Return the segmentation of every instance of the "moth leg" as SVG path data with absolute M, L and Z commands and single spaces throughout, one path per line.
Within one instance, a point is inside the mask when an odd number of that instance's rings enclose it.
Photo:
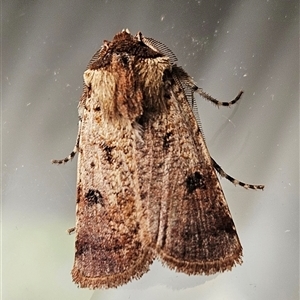
M 235 185 L 239 185 L 247 189 L 262 190 L 264 189 L 264 185 L 258 185 L 248 184 L 240 181 L 232 177 L 225 172 L 215 160 L 211 157 L 212 162 L 215 169 L 222 177 L 224 177 Z
M 243 93 L 243 91 L 240 91 L 238 95 L 232 100 L 228 102 L 221 102 L 211 96 L 205 92 L 200 88 L 196 87 L 198 88 L 194 91 L 204 98 L 209 101 L 211 101 L 211 102 L 219 107 L 220 106 L 225 106 L 229 107 L 234 104 L 238 101 L 239 101 Z
M 59 160 L 52 160 L 52 163 L 55 164 L 62 164 L 66 163 L 74 158 L 74 157 L 78 151 L 79 147 L 80 132 L 81 128 L 81 120 L 79 119 L 78 133 L 77 136 L 75 145 L 73 150 L 66 158 Z
M 75 229 L 77 228 L 73 227 L 71 229 L 70 227 L 67 231 L 68 234 L 70 235 L 74 233 L 75 233 Z

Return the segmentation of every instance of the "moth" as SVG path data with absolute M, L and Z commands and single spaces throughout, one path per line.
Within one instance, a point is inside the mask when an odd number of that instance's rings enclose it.
M 177 64 L 176 55 L 162 43 L 138 33 L 134 36 L 126 29 L 114 36 L 112 41 L 105 41 L 101 48 L 94 54 L 83 76 L 84 80 L 83 93 L 79 103 L 79 127 L 76 145 L 70 155 L 62 160 L 52 160 L 56 164 L 66 163 L 78 153 L 76 225 L 72 230 L 76 233 L 75 260 L 72 272 L 73 281 L 83 288 L 110 288 L 119 286 L 142 276 L 156 258 L 173 270 L 191 275 L 202 274 L 208 275 L 229 270 L 234 266 L 242 263 L 242 247 L 223 192 L 218 179 L 217 173 L 234 183 L 250 189 L 263 189 L 264 185 L 254 185 L 241 182 L 226 174 L 210 155 L 201 130 L 194 97 L 195 93 L 217 105 L 230 106 L 240 99 L 242 91 L 231 102 L 220 102 L 197 87 L 185 70 Z

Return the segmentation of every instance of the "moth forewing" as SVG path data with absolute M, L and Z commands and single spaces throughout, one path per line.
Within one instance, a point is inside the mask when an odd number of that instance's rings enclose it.
M 144 145 L 139 153 L 140 159 L 146 162 L 153 161 L 152 166 L 148 163 L 139 168 L 140 175 L 151 169 L 151 177 L 141 182 L 142 186 L 144 210 L 147 214 L 146 229 L 151 235 L 151 247 L 155 249 L 160 259 L 173 269 L 189 274 L 211 274 L 221 271 L 229 270 L 237 263 L 241 263 L 242 248 L 223 193 L 208 151 L 194 116 L 183 91 L 174 81 L 169 87 L 170 97 L 167 101 L 167 110 L 159 115 L 152 118 L 144 127 Z M 172 77 L 169 77 L 170 83 L 172 83 Z
M 115 287 L 125 283 L 134 278 L 139 278 L 148 268 L 153 259 L 153 252 L 150 248 L 144 247 L 141 231 L 141 223 L 144 216 L 141 215 L 139 181 L 137 170 L 137 140 L 136 129 L 132 122 L 133 112 L 126 108 L 116 94 L 117 90 L 118 78 L 124 80 L 129 90 L 137 87 L 130 86 L 133 81 L 128 77 L 122 76 L 129 71 L 119 66 L 117 76 L 112 69 L 113 65 L 108 65 L 107 68 L 89 69 L 85 72 L 85 83 L 89 91 L 86 98 L 82 98 L 81 103 L 84 108 L 81 118 L 81 129 L 80 133 L 78 167 L 76 225 L 75 260 L 72 272 L 73 280 L 82 287 L 99 288 Z M 135 112 L 142 98 L 126 99 L 135 103 Z

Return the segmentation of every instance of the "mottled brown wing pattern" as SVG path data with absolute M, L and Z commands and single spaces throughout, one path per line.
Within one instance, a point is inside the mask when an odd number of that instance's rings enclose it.
M 181 87 L 173 82 L 168 93 L 167 110 L 156 116 L 144 125 L 144 133 L 143 137 L 145 142 L 140 152 L 140 159 L 146 161 L 145 170 L 150 170 L 148 180 L 141 182 L 142 199 L 146 216 L 146 232 L 150 233 L 151 246 L 156 252 L 159 258 L 171 268 L 189 274 L 211 274 L 221 271 L 229 270 L 237 263 L 241 263 L 242 248 L 223 193 L 208 151 L 194 116 Z
M 130 118 L 118 118 L 115 111 L 115 98 L 116 88 L 114 80 L 117 76 L 121 78 L 118 83 L 126 81 L 129 87 L 131 80 L 130 76 L 126 77 L 126 70 L 120 67 L 117 75 L 113 69 L 116 65 L 112 64 L 106 68 L 98 70 L 87 70 L 84 76 L 86 85 L 89 89 L 88 95 L 80 103 L 82 113 L 79 146 L 77 194 L 75 260 L 72 272 L 73 280 L 82 287 L 99 288 L 115 287 L 125 283 L 134 278 L 139 278 L 148 268 L 153 259 L 153 251 L 143 246 L 143 242 L 141 234 L 141 209 L 139 205 L 140 193 L 138 187 L 139 180 L 137 170 L 136 147 L 137 137 Z
M 112 41 L 104 41 L 103 45 L 92 58 L 84 75 L 84 89 L 79 105 L 79 132 L 74 149 L 66 159 L 52 161 L 60 164 L 69 161 L 78 153 L 76 224 L 75 230 L 76 234 L 74 266 L 72 272 L 73 281 L 81 287 L 96 288 L 107 288 L 116 287 L 141 276 L 147 271 L 154 258 L 158 258 L 172 269 L 189 274 L 210 274 L 231 269 L 234 265 L 242 262 L 242 248 L 215 170 L 235 184 L 252 189 L 263 189 L 263 185 L 252 185 L 241 182 L 228 175 L 210 156 L 200 129 L 200 121 L 195 118 L 194 93 L 199 94 L 216 105 L 232 105 L 240 99 L 242 92 L 230 102 L 220 102 L 199 89 L 185 71 L 176 65 L 176 56 L 164 45 L 139 33 L 135 37 L 125 30 L 116 35 Z

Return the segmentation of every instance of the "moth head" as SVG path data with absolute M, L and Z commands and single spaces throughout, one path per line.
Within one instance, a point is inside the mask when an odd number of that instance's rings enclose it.
M 119 55 L 123 57 L 134 57 L 135 60 L 142 59 L 154 59 L 160 57 L 166 57 L 170 60 L 170 64 L 173 65 L 177 62 L 177 59 L 173 52 L 166 46 L 162 43 L 151 38 L 146 37 L 139 31 L 135 36 L 131 35 L 129 29 L 124 29 L 115 35 L 112 41 L 105 40 L 101 48 L 97 51 L 88 64 L 87 69 L 97 69 L 105 67 L 111 63 L 113 55 Z
M 170 72 L 176 59 L 175 55 L 163 44 L 153 39 L 144 37 L 140 31 L 134 36 L 130 34 L 129 30 L 123 30 L 114 36 L 113 41 L 104 41 L 103 45 L 92 58 L 84 75 L 85 88 L 87 96 L 97 100 L 100 105 L 102 113 L 106 119 L 119 117 L 134 121 L 145 113 L 146 111 L 151 112 L 160 111 L 165 108 L 166 82 L 164 75 Z

